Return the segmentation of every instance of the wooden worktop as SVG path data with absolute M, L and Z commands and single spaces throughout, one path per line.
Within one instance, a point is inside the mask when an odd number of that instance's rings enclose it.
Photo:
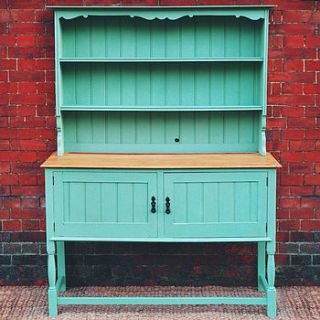
M 65 153 L 59 158 L 55 152 L 40 166 L 46 168 L 116 168 L 141 169 L 168 169 L 219 168 L 276 168 L 281 166 L 269 152 L 266 156 L 255 153 L 215 153 L 171 154 L 132 154 L 98 153 Z

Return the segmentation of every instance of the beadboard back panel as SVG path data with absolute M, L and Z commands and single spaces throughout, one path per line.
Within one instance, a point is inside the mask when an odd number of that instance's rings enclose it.
M 133 109 L 137 108 L 162 109 L 207 109 L 219 107 L 231 108 L 242 107 L 262 109 L 259 81 L 262 69 L 260 63 L 246 62 L 217 62 L 209 64 L 205 62 L 163 63 L 149 63 L 114 63 L 110 64 L 102 63 L 71 63 L 62 65 L 63 96 L 62 105 L 62 110 L 69 110 L 76 107 L 80 109 Z
M 89 112 L 85 111 L 71 112 L 67 111 L 64 116 L 65 148 L 67 152 L 183 152 L 257 152 L 258 144 L 257 130 L 259 118 L 257 112 L 250 111 L 244 112 L 146 112 Z
M 245 18 L 227 17 L 196 17 L 192 18 L 186 17 L 172 21 L 168 20 L 164 21 L 157 20 L 149 21 L 141 18 L 119 17 L 90 17 L 86 18 L 78 18 L 74 20 L 61 20 L 62 40 L 62 58 L 67 59 L 79 58 L 110 59 L 122 59 L 177 58 L 212 58 L 229 57 L 262 58 L 263 51 L 261 34 L 263 29 L 263 24 L 261 20 L 254 21 Z

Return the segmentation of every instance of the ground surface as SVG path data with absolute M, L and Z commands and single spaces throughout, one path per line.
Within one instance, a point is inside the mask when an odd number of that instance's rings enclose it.
M 191 306 L 59 306 L 59 315 L 56 320 L 94 320 L 98 319 L 111 320 L 149 320 L 153 319 L 162 320 L 201 320 L 216 319 L 223 320 L 256 319 L 267 319 L 264 306 L 196 306 Z M 11 287 L 0 287 L 0 320 L 27 320 L 50 319 L 47 315 L 47 299 L 45 287 Z M 180 295 L 228 295 L 232 296 L 245 295 L 260 295 L 252 288 L 227 288 L 206 286 L 198 288 L 192 287 L 115 287 L 109 288 L 95 287 L 70 289 L 65 295 L 81 295 L 85 294 L 94 295 L 152 295 L 156 296 L 163 295 L 169 296 Z M 277 292 L 278 314 L 277 319 L 302 319 L 307 320 L 320 319 L 320 287 L 280 287 Z

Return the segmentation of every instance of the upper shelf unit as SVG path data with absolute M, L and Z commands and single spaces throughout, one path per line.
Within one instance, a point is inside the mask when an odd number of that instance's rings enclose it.
M 197 17 L 193 18 L 183 17 L 177 20 L 146 20 L 141 18 L 119 17 L 88 17 L 87 19 L 79 18 L 69 20 L 61 19 L 61 47 L 59 57 L 60 62 L 98 62 L 140 62 L 151 61 L 155 62 L 170 61 L 176 62 L 205 61 L 263 61 L 263 24 L 261 20 L 254 21 L 246 18 L 226 17 Z
M 96 110 L 117 111 L 238 111 L 245 110 L 266 112 L 265 101 L 267 46 L 267 31 L 268 7 L 222 7 L 132 7 L 60 8 L 55 11 L 57 44 L 56 48 L 57 116 L 63 111 L 92 111 Z

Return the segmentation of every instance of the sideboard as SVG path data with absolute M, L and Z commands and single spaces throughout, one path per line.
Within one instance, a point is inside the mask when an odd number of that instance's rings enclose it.
M 57 306 L 65 304 L 253 304 L 266 305 L 269 318 L 276 316 L 275 262 L 276 170 L 280 165 L 266 150 L 265 132 L 266 126 L 266 94 L 268 23 L 269 6 L 212 6 L 208 7 L 55 7 L 56 107 L 58 150 L 41 166 L 45 168 L 49 303 L 49 316 L 57 316 Z M 66 290 L 65 245 L 66 241 L 189 242 L 255 242 L 258 246 L 258 267 L 257 287 L 266 294 L 260 297 L 80 297 L 62 296 L 58 293 Z

